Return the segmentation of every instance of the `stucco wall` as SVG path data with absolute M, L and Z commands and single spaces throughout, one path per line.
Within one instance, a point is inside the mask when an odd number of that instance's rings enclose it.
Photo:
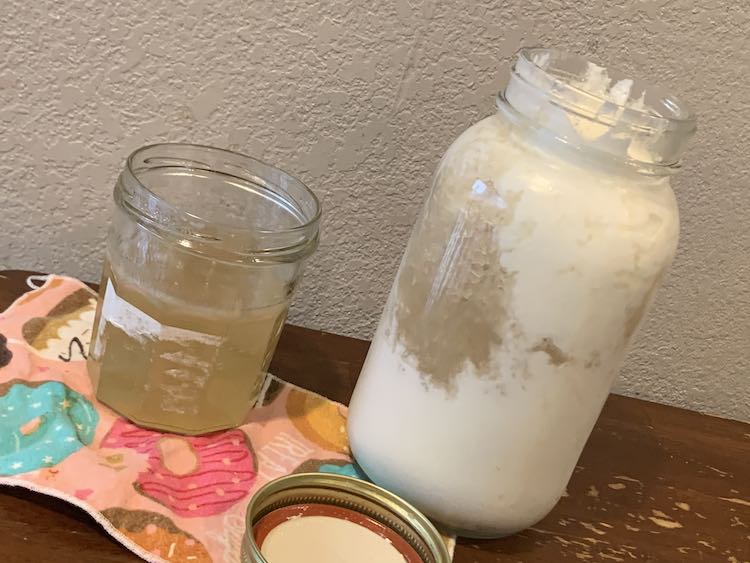
M 509 58 L 520 45 L 558 45 L 624 68 L 678 91 L 698 111 L 700 129 L 676 185 L 684 230 L 674 270 L 624 371 L 619 389 L 627 393 L 750 421 L 750 173 L 748 159 L 750 19 L 744 2 L 733 0 L 536 0 L 495 2 L 239 0 L 102 2 L 98 0 L 4 0 L 0 15 L 0 267 L 25 267 L 97 279 L 113 181 L 125 155 L 141 144 L 162 140 L 187 140 L 239 149 L 294 172 L 316 189 L 325 207 L 323 242 L 296 301 L 293 320 L 306 325 L 364 337 L 371 335 L 414 217 L 426 193 L 429 176 L 441 153 L 462 129 L 493 110 L 493 96 L 505 80 Z

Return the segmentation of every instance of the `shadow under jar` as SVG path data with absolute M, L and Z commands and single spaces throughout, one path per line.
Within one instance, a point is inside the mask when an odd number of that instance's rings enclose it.
M 348 423 L 353 454 L 371 479 L 412 503 L 429 516 L 465 536 L 494 537 L 512 534 L 541 520 L 561 497 L 634 335 L 676 253 L 679 229 L 678 211 L 670 180 L 696 124 L 692 114 L 671 94 L 557 50 L 534 49 L 521 51 L 504 92 L 497 99 L 497 112 L 472 126 L 455 140 L 437 167 L 429 197 L 415 226 L 351 402 Z
M 183 434 L 199 434 L 240 425 L 256 400 L 287 314 L 290 298 L 301 275 L 304 261 L 317 248 L 320 205 L 314 194 L 298 180 L 284 172 L 252 158 L 221 149 L 185 144 L 161 144 L 144 147 L 131 154 L 114 188 L 115 210 L 108 238 L 98 306 L 88 364 L 98 399 L 139 425 Z

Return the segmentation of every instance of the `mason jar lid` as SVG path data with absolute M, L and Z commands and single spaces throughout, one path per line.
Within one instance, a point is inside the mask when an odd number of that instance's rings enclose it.
M 305 518 L 321 516 L 345 521 L 357 534 L 337 534 L 335 541 L 341 541 L 343 551 L 352 551 L 352 560 L 356 559 L 357 548 L 368 549 L 360 540 L 372 541 L 374 534 L 385 540 L 408 563 L 450 563 L 451 557 L 439 533 L 429 520 L 415 508 L 399 497 L 371 483 L 347 476 L 319 473 L 303 473 L 283 477 L 270 482 L 255 493 L 247 509 L 246 529 L 242 547 L 242 563 L 288 563 L 264 558 L 269 550 L 263 547 L 272 540 L 277 545 L 284 540 L 282 525 L 287 526 L 292 520 L 298 529 L 293 537 L 296 547 L 310 554 L 315 548 L 312 541 L 308 549 L 300 540 Z M 321 533 L 321 528 L 310 526 L 308 534 Z M 349 525 L 354 524 L 368 531 L 363 531 Z

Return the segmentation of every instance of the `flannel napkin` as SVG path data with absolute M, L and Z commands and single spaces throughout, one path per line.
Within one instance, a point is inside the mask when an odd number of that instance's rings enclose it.
M 137 427 L 96 401 L 86 369 L 86 358 L 96 307 L 96 294 L 78 280 L 57 276 L 31 276 L 27 281 L 29 290 L 0 315 L 0 484 L 19 486 L 66 500 L 91 514 L 113 537 L 148 562 L 239 563 L 246 508 L 254 491 L 274 478 L 297 472 L 324 471 L 365 478 L 350 456 L 346 431 L 346 407 L 268 375 L 257 407 L 240 428 L 191 438 Z M 452 538 L 445 538 L 452 549 Z

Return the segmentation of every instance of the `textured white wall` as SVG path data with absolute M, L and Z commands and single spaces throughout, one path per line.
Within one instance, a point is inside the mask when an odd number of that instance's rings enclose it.
M 750 420 L 750 199 L 748 152 L 750 113 L 750 22 L 745 2 L 734 0 L 516 0 L 493 2 L 418 0 L 377 1 L 233 0 L 197 1 L 3 0 L 0 16 L 0 223 L 4 240 L 0 246 L 0 267 L 32 268 L 97 279 L 112 185 L 124 156 L 141 144 L 164 140 L 185 140 L 233 148 L 259 157 L 299 175 L 321 196 L 325 210 L 323 241 L 296 302 L 293 320 L 307 325 L 364 337 L 371 334 L 413 221 L 426 192 L 431 171 L 450 141 L 466 126 L 493 111 L 493 96 L 506 79 L 508 60 L 520 45 L 557 45 L 624 68 L 680 93 L 698 111 L 700 129 L 676 185 L 683 221 L 681 248 L 672 274 L 622 375 L 621 391 L 726 416 Z

